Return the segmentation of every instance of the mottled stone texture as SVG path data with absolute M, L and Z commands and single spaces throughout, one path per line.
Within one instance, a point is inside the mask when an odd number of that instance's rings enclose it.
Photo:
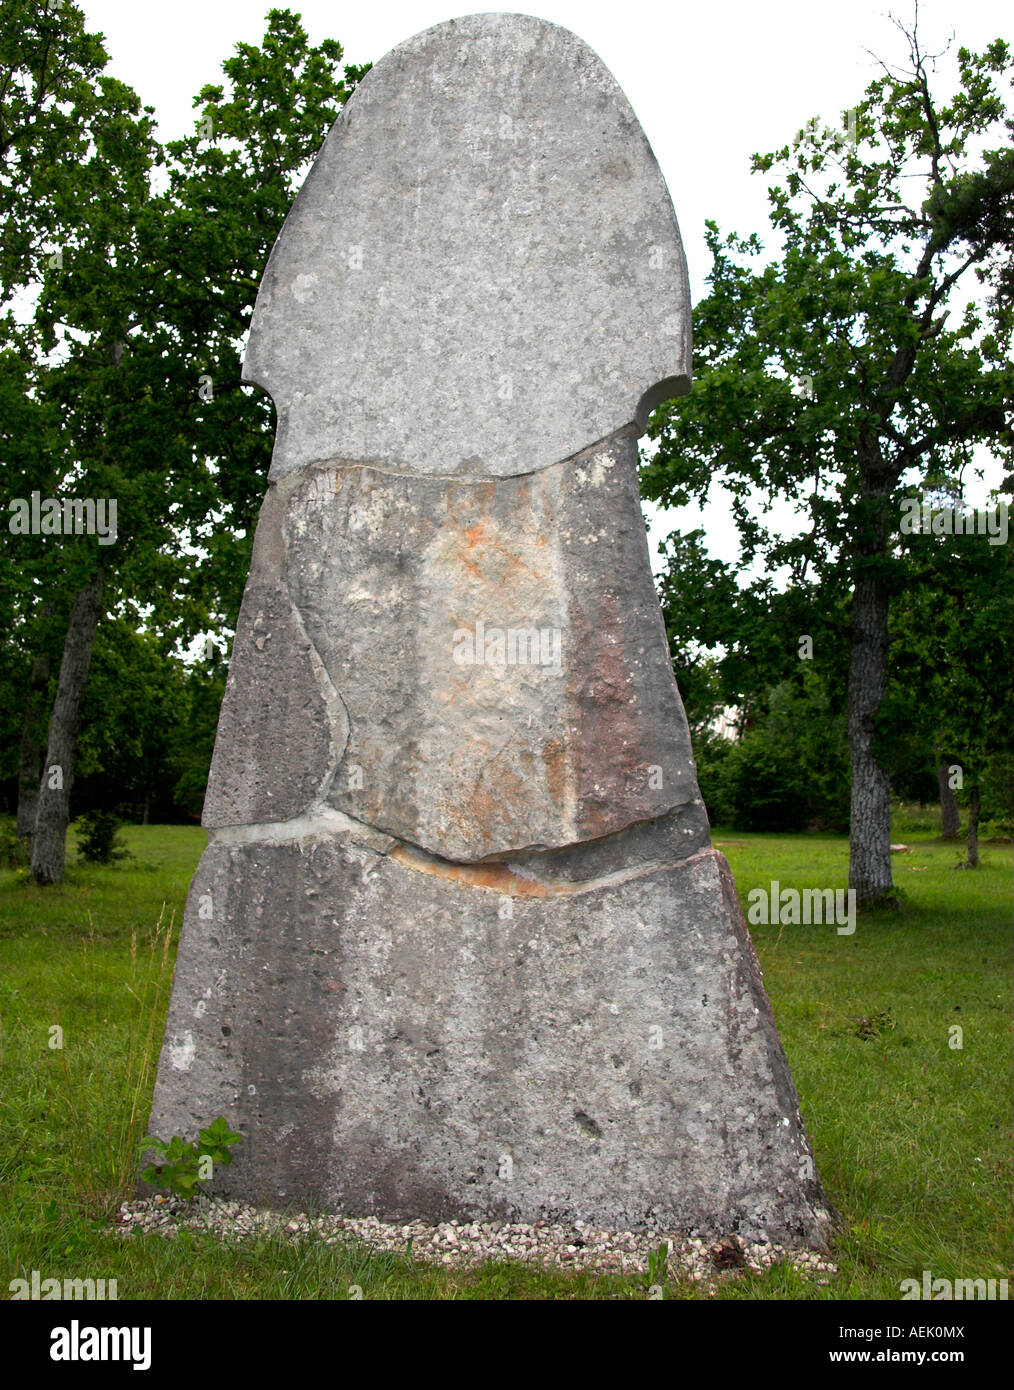
M 573 892 L 505 896 L 452 876 L 434 876 L 338 836 L 309 843 L 212 845 L 191 889 L 215 902 L 215 926 L 197 927 L 188 913 L 187 973 L 177 981 L 168 1045 L 182 1084 L 166 1122 L 190 1133 L 216 1113 L 241 1117 L 245 1141 L 215 1187 L 270 1204 L 313 1200 L 328 1208 L 399 1217 L 583 1220 L 608 1228 L 631 1229 L 651 1224 L 809 1239 L 821 1193 L 808 1172 L 809 1151 L 756 964 L 723 857 L 709 848 L 672 866 Z
M 216 1175 L 215 1190 L 250 1199 L 396 1216 L 569 1220 L 820 1242 L 828 1219 L 784 1056 L 725 861 L 712 847 L 651 574 L 637 487 L 636 440 L 651 404 L 689 386 L 689 318 L 682 247 L 665 186 L 631 110 L 597 57 L 566 31 L 525 16 L 482 15 L 436 27 L 397 49 L 372 71 L 327 140 L 274 250 L 257 303 L 245 375 L 271 389 L 279 412 L 278 442 L 235 641 L 205 807 L 210 842 L 190 890 L 150 1130 L 189 1135 L 220 1114 L 244 1135 L 233 1166 Z
M 333 463 L 274 488 L 259 525 L 257 547 L 266 556 L 246 594 L 203 818 L 208 826 L 272 822 L 327 805 L 438 855 L 467 860 L 528 848 L 556 848 L 605 836 L 698 799 L 686 721 L 674 682 L 652 580 L 637 489 L 635 432 L 631 427 L 570 460 L 522 477 L 455 483 Z M 332 740 L 344 750 L 341 763 L 329 759 L 325 709 L 334 709 Z M 482 663 L 456 660 L 474 649 L 480 621 Z M 296 765 L 279 758 L 279 745 L 304 750 Z M 494 650 L 497 632 L 505 633 L 502 657 Z M 265 585 L 284 595 L 269 605 Z M 323 668 L 317 693 L 314 654 Z
M 563 28 L 523 15 L 479 14 L 437 26 L 400 45 L 372 69 L 333 127 L 272 251 L 259 294 L 243 376 L 271 392 L 279 414 L 272 479 L 314 462 L 336 457 L 425 473 L 506 476 L 556 463 L 637 418 L 642 427 L 653 405 L 689 389 L 691 362 L 689 296 L 685 262 L 667 190 L 643 131 L 615 80 L 592 51 Z

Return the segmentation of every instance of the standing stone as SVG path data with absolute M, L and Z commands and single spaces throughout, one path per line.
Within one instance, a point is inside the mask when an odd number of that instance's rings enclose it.
M 150 1132 L 189 1135 L 221 1114 L 244 1138 L 214 1188 L 240 1198 L 395 1218 L 541 1220 L 822 1240 L 828 1219 L 793 1087 L 726 862 L 713 848 L 652 578 L 638 493 L 636 441 L 656 404 L 690 389 L 690 315 L 685 260 L 666 185 L 631 107 L 599 59 L 568 31 L 529 16 L 481 14 L 440 25 L 401 45 L 371 70 L 328 136 L 271 254 L 257 301 L 243 375 L 270 392 L 279 414 L 276 444 L 230 666 L 204 813 L 210 841 L 190 890 Z

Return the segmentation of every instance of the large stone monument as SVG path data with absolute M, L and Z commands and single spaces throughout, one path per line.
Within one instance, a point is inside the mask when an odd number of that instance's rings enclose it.
M 244 1137 L 214 1190 L 273 1205 L 307 1203 L 362 1216 L 562 1221 L 821 1241 L 827 1218 L 793 1086 L 725 859 L 713 849 L 652 579 L 637 486 L 636 441 L 655 405 L 690 388 L 691 327 L 685 264 L 675 216 L 655 158 L 627 101 L 599 59 L 570 32 L 529 16 L 482 14 L 439 25 L 396 48 L 369 73 L 328 136 L 273 250 L 258 296 L 243 375 L 271 393 L 278 415 L 276 446 L 231 660 L 204 814 L 210 841 L 190 890 L 150 1130 L 189 1135 L 220 1114 Z

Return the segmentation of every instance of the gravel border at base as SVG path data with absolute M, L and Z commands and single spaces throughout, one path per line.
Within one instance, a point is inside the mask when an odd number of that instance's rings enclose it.
M 577 1222 L 573 1226 L 452 1221 L 435 1225 L 416 1220 L 403 1223 L 330 1215 L 283 1214 L 202 1194 L 191 1205 L 174 1196 L 158 1196 L 122 1203 L 115 1221 L 121 1236 L 139 1230 L 173 1236 L 183 1229 L 215 1233 L 228 1240 L 280 1233 L 294 1240 L 316 1236 L 331 1245 L 349 1239 L 442 1266 L 468 1268 L 492 1259 L 511 1259 L 560 1269 L 628 1274 L 647 1273 L 649 1256 L 664 1242 L 668 1246 L 667 1269 L 670 1277 L 708 1285 L 744 1271 L 758 1273 L 773 1265 L 785 1262 L 825 1286 L 838 1269 L 827 1254 L 809 1249 L 793 1249 L 769 1242 L 747 1243 L 734 1234 L 718 1241 L 678 1235 L 606 1231 Z

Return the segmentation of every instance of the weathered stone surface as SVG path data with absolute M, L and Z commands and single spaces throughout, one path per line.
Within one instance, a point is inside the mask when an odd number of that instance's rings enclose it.
M 335 761 L 330 755 L 330 727 L 327 706 L 314 673 L 315 654 L 289 601 L 277 589 L 246 588 L 234 642 L 228 689 L 222 716 L 229 730 L 229 756 L 215 758 L 209 777 L 207 801 L 211 823 L 234 824 L 288 820 L 313 803 L 322 785 L 327 782 Z M 279 747 L 301 749 L 300 759 L 278 757 Z M 276 697 L 266 704 L 264 690 L 272 690 Z
M 277 1204 L 310 1199 L 332 1209 L 406 1217 L 581 1220 L 614 1228 L 737 1229 L 749 1238 L 815 1238 L 822 1226 L 820 1187 L 806 1173 L 809 1153 L 796 1098 L 724 859 L 710 848 L 671 867 L 539 896 L 509 896 L 329 837 L 285 844 L 212 845 L 202 862 L 191 893 L 212 898 L 216 923 L 204 927 L 190 911 L 181 950 L 192 966 L 174 994 L 165 1048 L 179 1085 L 161 1086 L 151 1121 L 158 1133 L 191 1133 L 212 1114 L 244 1115 L 244 1140 L 215 1189 Z
M 337 458 L 438 475 L 511 475 L 553 465 L 647 414 L 658 403 L 690 388 L 690 313 L 685 262 L 668 193 L 650 147 L 624 95 L 596 55 L 570 32 L 528 15 L 479 14 L 437 26 L 398 46 L 371 70 L 330 133 L 274 248 L 259 293 L 243 376 L 271 392 L 279 414 L 272 478 L 276 480 L 310 463 Z
M 698 799 L 689 736 L 670 664 L 652 580 L 637 488 L 635 434 L 630 427 L 575 458 L 536 473 L 478 483 L 407 477 L 372 468 L 338 466 L 309 470 L 285 494 L 284 522 L 276 499 L 260 524 L 269 537 L 281 528 L 285 541 L 270 548 L 274 569 L 257 559 L 257 584 L 249 588 L 239 633 L 255 632 L 252 654 L 237 646 L 205 810 L 206 825 L 274 822 L 327 805 L 441 856 L 468 861 L 532 847 L 555 848 L 605 836 Z M 263 691 L 301 692 L 303 709 L 316 671 L 322 728 L 306 746 L 305 763 L 319 772 L 300 805 L 281 797 L 275 775 L 298 776 L 283 749 L 301 746 L 283 725 L 281 742 L 260 726 L 277 715 Z M 288 597 L 293 637 L 271 632 L 263 586 L 271 582 Z M 325 710 L 332 713 L 331 743 L 343 750 L 342 762 L 326 756 Z
M 244 1136 L 234 1165 L 216 1176 L 216 1190 L 269 1204 L 313 1202 L 354 1215 L 565 1221 L 821 1242 L 828 1222 L 789 1073 L 725 862 L 713 849 L 652 579 L 637 486 L 636 440 L 648 405 L 689 383 L 689 316 L 680 234 L 652 155 L 624 99 L 593 53 L 566 31 L 523 16 L 478 15 L 429 30 L 378 63 L 329 137 L 272 255 L 255 311 L 246 375 L 270 388 L 280 411 L 278 440 L 235 643 L 204 813 L 211 841 L 191 885 L 150 1130 L 190 1135 L 221 1113 Z M 510 119 L 503 150 L 494 150 L 501 114 Z
M 260 513 L 247 584 L 237 626 L 204 809 L 204 825 L 254 824 L 290 820 L 321 800 L 332 779 L 347 742 L 348 726 L 341 702 L 291 602 L 284 580 L 283 500 L 270 488 Z

